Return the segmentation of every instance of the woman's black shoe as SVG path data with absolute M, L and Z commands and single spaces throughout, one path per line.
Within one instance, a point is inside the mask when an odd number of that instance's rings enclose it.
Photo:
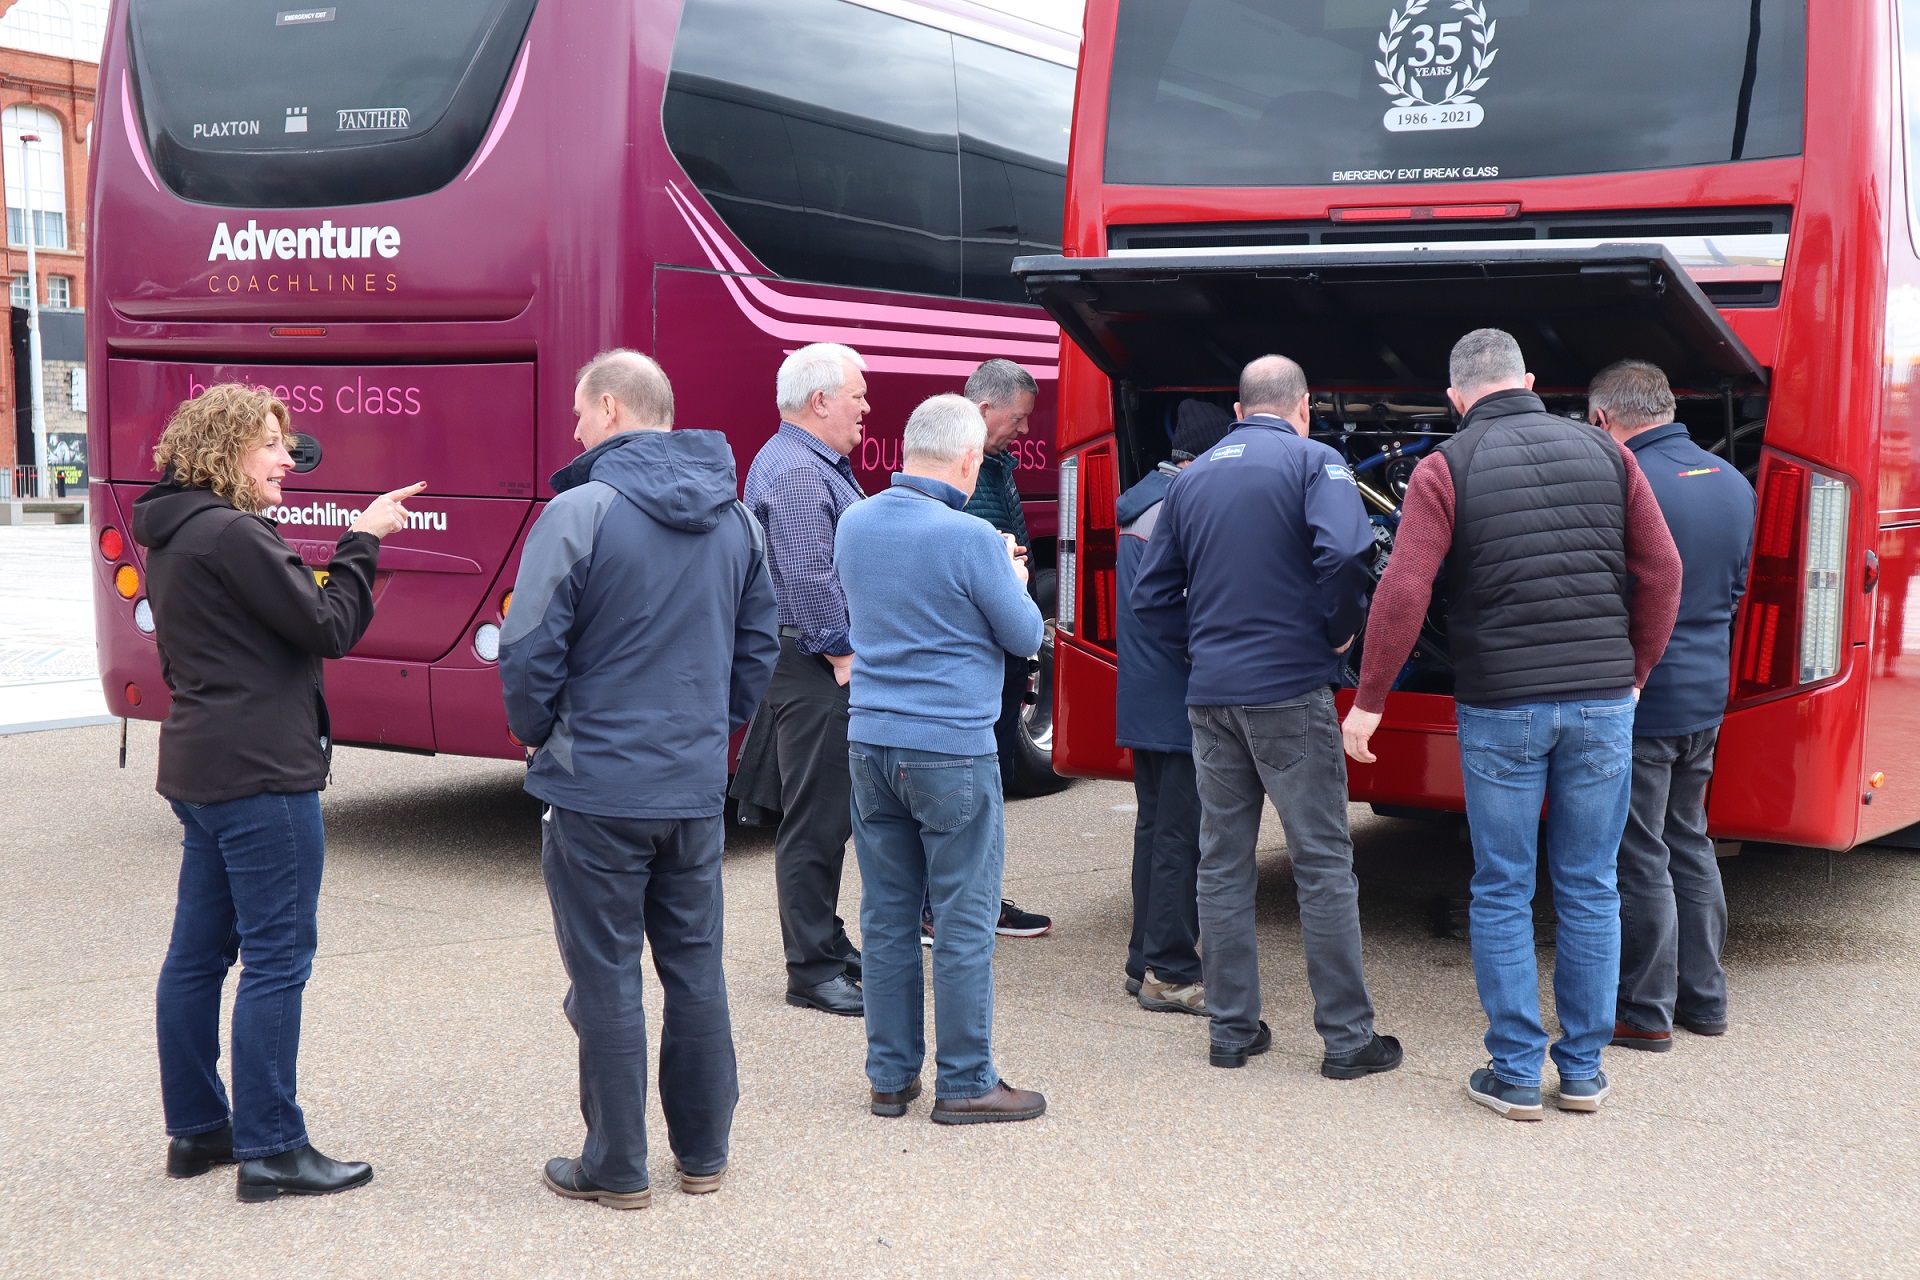
M 172 1138 L 169 1144 L 166 1161 L 166 1170 L 169 1177 L 182 1179 L 200 1176 L 218 1165 L 234 1163 L 231 1125 L 198 1134 Z
M 263 1202 L 285 1195 L 326 1195 L 354 1188 L 369 1182 L 373 1171 L 367 1163 L 337 1161 L 323 1155 L 309 1144 L 274 1156 L 240 1161 L 237 1179 L 237 1198 L 243 1202 Z

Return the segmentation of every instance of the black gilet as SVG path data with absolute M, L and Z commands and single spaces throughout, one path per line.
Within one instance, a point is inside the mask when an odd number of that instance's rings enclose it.
M 1626 523 L 1627 470 L 1616 443 L 1595 427 L 1550 414 L 1534 392 L 1519 389 L 1491 393 L 1472 406 L 1456 435 L 1442 449 L 1454 486 L 1454 532 L 1448 563 L 1450 652 L 1455 666 L 1455 698 L 1470 705 L 1488 706 L 1626 696 L 1634 682 L 1635 661 L 1629 635 Z

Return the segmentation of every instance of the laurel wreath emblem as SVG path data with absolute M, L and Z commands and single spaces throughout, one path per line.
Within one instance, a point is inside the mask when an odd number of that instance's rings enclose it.
M 1449 8 L 1464 15 L 1474 45 L 1465 71 L 1456 69 L 1447 81 L 1441 97 L 1429 100 L 1422 85 L 1400 61 L 1399 49 L 1413 18 L 1426 12 L 1432 0 L 1407 0 L 1404 9 L 1390 12 L 1387 29 L 1379 36 L 1379 57 L 1373 67 L 1383 78 L 1379 85 L 1399 107 L 1458 105 L 1475 102 L 1475 94 L 1487 84 L 1487 72 L 1498 53 L 1492 46 L 1498 22 L 1488 18 L 1482 0 L 1456 0 Z

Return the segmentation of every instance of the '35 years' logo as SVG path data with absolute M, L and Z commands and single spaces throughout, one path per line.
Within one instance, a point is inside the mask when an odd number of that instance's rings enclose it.
M 1458 21 L 1414 22 L 1426 15 L 1432 0 L 1407 0 L 1403 10 L 1390 10 L 1387 28 L 1378 39 L 1379 57 L 1373 66 L 1382 78 L 1380 86 L 1394 101 L 1383 120 L 1384 128 L 1396 132 L 1476 128 L 1485 116 L 1475 94 L 1484 87 L 1497 52 L 1494 47 L 1497 23 L 1488 17 L 1482 0 L 1454 0 L 1448 10 L 1464 16 Z

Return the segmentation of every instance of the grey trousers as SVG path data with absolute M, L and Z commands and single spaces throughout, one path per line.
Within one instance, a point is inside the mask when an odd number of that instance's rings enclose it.
M 571 983 L 563 1007 L 578 1036 L 581 1110 L 588 1130 L 581 1158 L 587 1177 L 606 1190 L 629 1192 L 648 1187 L 646 1117 L 648 1049 L 641 969 L 643 948 L 650 950 L 664 998 L 658 1086 L 670 1144 L 681 1169 L 695 1175 L 715 1173 L 728 1163 L 731 1122 L 738 1098 L 737 1070 L 722 960 L 724 908 L 721 875 L 723 818 L 637 819 L 595 816 L 550 806 L 542 824 L 542 864 L 561 955 Z
M 1201 816 L 1198 891 L 1205 988 L 1214 1045 L 1229 1049 L 1243 1048 L 1257 1038 L 1261 1011 L 1255 917 L 1258 877 L 1255 853 L 1263 805 L 1270 797 L 1282 820 L 1294 871 L 1309 984 L 1315 1003 L 1314 1022 L 1331 1056 L 1365 1048 L 1373 1034 L 1374 1012 L 1362 971 L 1358 893 L 1349 828 L 1346 768 L 1331 692 L 1321 688 L 1296 699 L 1263 706 L 1190 706 Z
M 1621 972 L 1616 1019 L 1642 1031 L 1670 1032 L 1676 1014 L 1707 1023 L 1727 1020 L 1727 986 L 1721 960 L 1727 926 L 1726 902 L 1713 844 L 1706 831 L 1706 796 L 1719 729 L 1715 728 L 1677 737 L 1634 737 L 1631 809 L 1622 837 L 1618 866 L 1622 932 Z

